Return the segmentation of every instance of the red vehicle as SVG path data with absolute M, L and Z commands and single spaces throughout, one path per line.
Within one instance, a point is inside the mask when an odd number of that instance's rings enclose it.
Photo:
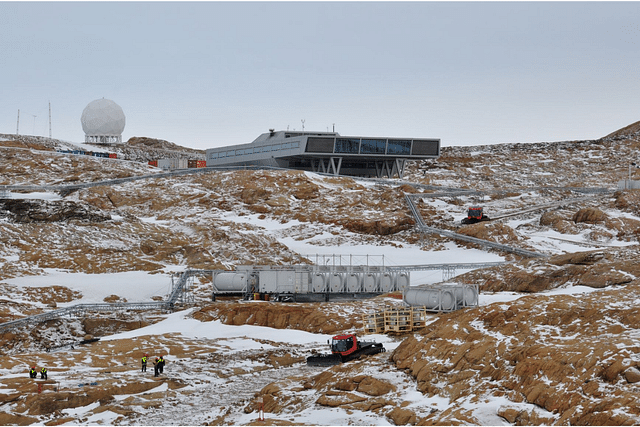
M 483 207 L 477 206 L 472 206 L 468 208 L 467 218 L 465 218 L 460 222 L 463 224 L 474 224 L 478 222 L 485 221 L 490 221 L 490 218 L 483 213 Z
M 317 355 L 307 357 L 307 364 L 313 366 L 330 366 L 353 360 L 365 355 L 372 355 L 386 351 L 381 343 L 360 341 L 353 333 L 333 336 L 331 344 L 331 354 Z

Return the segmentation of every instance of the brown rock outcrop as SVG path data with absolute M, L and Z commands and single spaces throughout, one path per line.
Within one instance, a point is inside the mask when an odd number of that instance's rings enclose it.
M 457 312 L 444 316 L 425 328 L 422 339 L 409 337 L 392 353 L 391 359 L 397 367 L 411 374 L 416 380 L 418 389 L 427 395 L 446 395 L 453 401 L 479 392 L 468 385 L 471 378 L 474 384 L 499 384 L 499 389 L 521 395 L 525 401 L 545 409 L 570 424 L 617 424 L 629 422 L 640 414 L 640 408 L 634 401 L 634 390 L 616 387 L 616 398 L 602 399 L 614 391 L 610 388 L 621 384 L 621 377 L 633 378 L 635 373 L 628 362 L 640 347 L 623 332 L 628 328 L 635 328 L 639 320 L 633 310 L 605 309 L 601 304 L 602 299 L 624 297 L 617 291 L 578 299 L 571 296 L 544 297 L 540 296 L 521 298 L 511 303 L 489 306 L 466 312 Z M 530 424 L 534 422 L 533 413 L 503 409 L 499 413 L 510 422 L 518 424 Z M 630 297 L 640 293 L 640 284 L 628 284 L 625 288 Z M 577 407 L 583 408 L 578 413 L 573 409 Z M 459 382 L 466 386 L 458 387 Z
M 5 199 L 0 201 L 0 211 L 4 210 L 8 213 L 12 221 L 20 223 L 43 222 L 55 222 L 73 220 L 92 223 L 106 221 L 111 219 L 110 215 L 97 210 L 90 205 L 67 201 L 28 200 L 22 199 Z
M 583 223 L 594 224 L 598 223 L 603 222 L 608 218 L 606 214 L 597 208 L 587 207 L 589 208 L 584 208 L 575 213 L 572 219 L 574 223 Z

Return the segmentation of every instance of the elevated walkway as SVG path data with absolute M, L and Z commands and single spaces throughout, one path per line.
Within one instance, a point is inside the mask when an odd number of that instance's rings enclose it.
M 89 312 L 104 312 L 111 313 L 129 311 L 139 311 L 158 310 L 173 311 L 179 303 L 187 304 L 186 297 L 188 294 L 190 285 L 193 281 L 193 277 L 197 275 L 206 274 L 207 270 L 187 270 L 180 275 L 177 282 L 173 283 L 173 288 L 171 293 L 165 301 L 153 302 L 109 303 L 79 304 L 11 321 L 0 324 L 0 333 L 25 326 L 36 324 L 65 317 L 77 317 L 86 315 Z

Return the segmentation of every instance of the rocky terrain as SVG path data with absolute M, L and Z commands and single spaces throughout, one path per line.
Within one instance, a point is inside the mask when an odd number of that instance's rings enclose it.
M 194 307 L 169 315 L 162 312 L 91 314 L 79 319 L 62 319 L 2 334 L 1 424 L 107 423 L 112 424 L 306 425 L 310 424 L 475 425 L 634 425 L 640 423 L 640 342 L 638 240 L 640 233 L 640 191 L 617 191 L 617 181 L 627 178 L 640 144 L 640 124 L 636 123 L 598 140 L 443 148 L 439 159 L 411 165 L 402 182 L 378 183 L 344 177 L 327 177 L 295 171 L 231 171 L 144 180 L 79 190 L 64 196 L 29 197 L 18 193 L 0 203 L 0 288 L 2 292 L 0 323 L 82 300 L 82 292 L 63 286 L 33 287 L 13 285 L 15 279 L 48 275 L 53 269 L 96 276 L 143 272 L 160 276 L 190 268 L 223 269 L 245 264 L 312 263 L 312 254 L 294 250 L 297 244 L 346 252 L 358 245 L 383 248 L 389 255 L 410 247 L 424 251 L 426 264 L 436 255 L 451 253 L 450 262 L 466 262 L 458 256 L 480 248 L 440 236 L 419 234 L 403 197 L 412 194 L 427 225 L 546 254 L 534 259 L 491 251 L 510 263 L 457 275 L 451 282 L 478 284 L 482 297 L 509 295 L 504 300 L 450 313 L 434 314 L 423 331 L 384 337 L 389 352 L 327 369 L 309 368 L 303 363 L 306 354 L 324 350 L 320 342 L 282 343 L 270 332 L 266 338 L 251 337 L 254 347 L 238 350 L 227 336 L 190 336 L 183 333 L 152 333 L 173 315 L 210 328 L 272 328 L 283 333 L 331 334 L 348 331 L 361 333 L 363 315 L 390 305 L 403 305 L 400 300 L 383 296 L 362 302 L 287 304 L 267 302 L 210 301 L 210 283 L 205 276 L 193 285 Z M 46 141 L 0 135 L 0 185 L 87 182 L 154 173 L 145 163 L 57 154 Z M 141 379 L 137 374 L 139 353 L 150 347 L 170 355 L 171 376 Z M 56 372 L 40 391 L 24 373 L 35 357 Z M 88 335 L 106 338 L 90 347 L 48 354 L 42 348 Z M 501 219 L 464 226 L 459 223 L 470 204 L 481 204 L 490 218 L 510 214 Z M 189 151 L 169 144 L 137 138 L 130 149 L 142 153 L 149 150 Z M 415 184 L 470 189 L 480 193 L 430 196 L 437 191 Z M 258 420 L 258 397 L 264 398 L 265 420 Z M 105 301 L 124 301 L 124 296 L 105 291 Z M 610 190 L 584 194 L 576 189 L 589 187 Z M 164 297 L 158 292 L 147 299 Z

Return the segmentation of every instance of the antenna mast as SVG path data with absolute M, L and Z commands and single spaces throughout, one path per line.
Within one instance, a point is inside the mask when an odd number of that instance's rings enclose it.
M 18 108 L 17 122 L 17 126 L 16 135 L 19 135 L 19 121 L 20 111 Z
M 302 130 L 304 133 L 305 126 L 304 128 L 305 124 L 305 119 L 301 119 L 302 125 Z
M 52 139 L 51 122 L 51 104 L 49 100 L 49 139 Z

